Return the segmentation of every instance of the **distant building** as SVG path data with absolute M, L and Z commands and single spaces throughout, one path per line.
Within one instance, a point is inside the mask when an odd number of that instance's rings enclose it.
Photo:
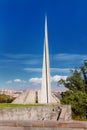
M 1 89 L 0 92 L 0 94 L 2 94 L 10 96 L 15 97 L 15 98 L 19 96 L 23 91 L 19 91 L 8 89 Z

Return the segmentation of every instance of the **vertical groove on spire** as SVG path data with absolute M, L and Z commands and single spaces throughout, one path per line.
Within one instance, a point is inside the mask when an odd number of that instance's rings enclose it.
M 45 45 L 45 62 L 46 70 L 45 68 L 46 74 L 46 90 L 47 102 L 48 104 L 48 81 L 47 78 L 48 80 L 47 71 L 48 71 L 47 68 L 47 59 L 46 54 L 47 56 L 46 51 L 46 42 Z

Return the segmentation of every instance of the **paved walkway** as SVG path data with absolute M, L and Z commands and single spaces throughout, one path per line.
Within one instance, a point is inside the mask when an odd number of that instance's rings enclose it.
M 0 130 L 87 130 L 85 129 L 78 129 L 76 128 L 77 129 L 69 128 L 39 128 L 31 127 L 33 128 L 27 127 L 0 127 Z
M 82 121 L 66 121 L 68 122 L 62 121 L 64 122 L 58 121 L 60 122 L 54 121 L 0 121 L 0 130 L 87 130 L 87 122 L 82 122 L 84 121 L 80 122 Z

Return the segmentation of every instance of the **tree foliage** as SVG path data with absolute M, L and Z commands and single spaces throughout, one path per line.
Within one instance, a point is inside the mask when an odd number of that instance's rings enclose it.
M 59 84 L 63 84 L 65 87 L 69 89 L 70 90 L 62 94 L 62 98 L 61 102 L 64 104 L 71 104 L 72 108 L 72 114 L 74 119 L 76 119 L 87 120 L 87 61 L 84 61 L 83 65 L 72 70 L 71 71 L 71 76 L 68 76 L 66 80 L 62 80 L 58 81 Z
M 87 120 L 87 94 L 84 92 L 79 91 L 75 92 L 68 91 L 64 93 L 63 93 L 61 102 L 63 103 L 61 104 L 68 104 L 72 106 L 72 115 L 73 119 L 83 120 Z
M 11 103 L 14 99 L 15 98 L 2 94 L 0 94 L 0 103 Z
M 87 61 L 84 61 L 84 64 L 80 67 L 81 73 L 82 71 L 83 80 L 84 82 L 85 92 L 87 92 Z

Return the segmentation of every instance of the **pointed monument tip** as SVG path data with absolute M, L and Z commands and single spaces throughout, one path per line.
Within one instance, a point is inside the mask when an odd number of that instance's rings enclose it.
M 45 21 L 47 21 L 47 14 L 45 12 Z
M 47 36 L 47 15 L 45 13 L 45 36 Z
M 47 15 L 45 13 L 45 26 L 47 26 Z

